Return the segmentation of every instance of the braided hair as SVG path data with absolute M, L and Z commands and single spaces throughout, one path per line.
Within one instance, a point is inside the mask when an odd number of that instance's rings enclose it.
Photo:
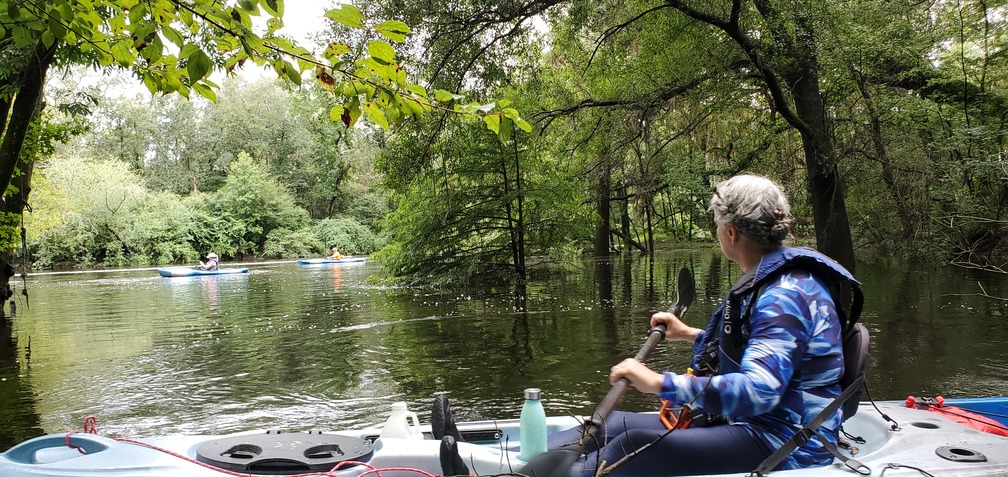
M 783 241 L 789 237 L 793 221 L 790 214 L 790 207 L 787 197 L 773 181 L 761 176 L 744 174 L 735 176 L 716 185 L 708 208 L 717 223 L 730 223 L 755 245 L 764 249 L 771 249 L 781 246 Z

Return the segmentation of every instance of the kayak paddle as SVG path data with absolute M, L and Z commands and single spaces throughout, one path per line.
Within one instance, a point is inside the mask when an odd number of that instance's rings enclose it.
M 629 384 L 628 379 L 620 378 L 594 410 L 591 419 L 583 424 L 584 428 L 580 440 L 562 448 L 551 450 L 532 459 L 520 472 L 531 477 L 567 477 L 572 466 L 586 448 L 587 443 L 592 442 L 608 415 L 620 404 Z M 681 318 L 695 298 L 695 283 L 692 275 L 685 266 L 679 271 L 676 300 L 667 311 Z M 634 358 L 642 363 L 653 349 L 664 339 L 666 329 L 664 325 L 659 325 L 649 330 L 647 339 Z

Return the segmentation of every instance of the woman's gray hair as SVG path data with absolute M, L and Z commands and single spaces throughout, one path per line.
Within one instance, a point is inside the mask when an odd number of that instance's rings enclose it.
M 774 182 L 762 176 L 750 175 L 737 175 L 716 185 L 708 209 L 713 215 L 716 222 L 722 224 L 730 222 L 745 236 L 757 246 L 763 248 L 770 248 L 778 246 L 790 235 L 792 220 L 790 214 L 790 207 L 787 197 Z

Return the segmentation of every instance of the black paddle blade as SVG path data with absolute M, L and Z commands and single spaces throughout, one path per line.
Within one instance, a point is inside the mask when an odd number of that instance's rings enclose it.
M 443 476 L 470 476 L 470 471 L 461 457 L 458 450 L 456 440 L 450 435 L 445 435 L 442 439 L 439 457 Z
M 570 477 L 574 468 L 574 464 L 580 457 L 580 453 L 574 449 L 564 448 L 547 451 L 546 452 L 534 458 L 517 472 L 532 477 Z
M 431 423 L 432 433 L 435 439 L 441 439 L 446 436 L 452 436 L 456 442 L 464 441 L 453 419 L 447 395 L 439 392 L 434 399 L 432 408 Z
M 695 299 L 695 282 L 692 274 L 685 266 L 679 272 L 677 284 L 677 295 L 676 300 L 668 311 L 681 318 L 685 312 Z

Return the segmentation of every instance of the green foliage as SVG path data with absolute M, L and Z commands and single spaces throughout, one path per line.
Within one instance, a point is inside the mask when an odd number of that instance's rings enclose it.
M 122 163 L 110 161 L 93 161 L 74 157 L 48 163 L 41 172 L 48 179 L 37 187 L 34 200 L 39 212 L 26 217 L 26 226 L 38 268 L 66 262 L 89 266 L 99 262 L 111 265 L 127 265 L 126 248 L 131 246 L 122 236 L 144 198 L 144 191 L 139 178 Z
M 386 188 L 393 194 L 395 207 L 383 224 L 391 242 L 377 254 L 388 274 L 427 281 L 517 280 L 523 277 L 530 267 L 544 267 L 553 250 L 584 239 L 586 213 L 582 186 L 565 175 L 568 169 L 562 156 L 551 156 L 542 143 L 532 140 L 504 145 L 480 127 L 468 123 L 448 122 L 427 156 L 417 154 L 431 130 L 405 132 L 396 136 L 379 163 L 386 176 Z M 431 123 L 430 128 L 442 127 Z
M 285 228 L 277 228 L 269 233 L 263 248 L 263 256 L 267 257 L 291 259 L 301 257 L 314 256 L 318 250 L 325 250 L 325 245 L 310 228 L 304 228 L 297 230 L 292 230 Z
M 128 263 L 135 265 L 185 263 L 193 263 L 197 257 L 202 256 L 201 249 L 193 247 L 191 240 L 194 234 L 195 218 L 200 210 L 195 204 L 199 201 L 189 198 L 181 200 L 175 195 L 162 192 L 148 192 L 131 212 L 129 221 L 125 224 L 121 235 L 125 243 L 130 244 L 131 256 Z
M 17 250 L 21 247 L 21 238 L 20 234 L 21 226 L 21 214 L 6 212 L 0 212 L 0 250 L 8 251 Z
M 361 224 L 365 225 L 374 230 L 378 228 L 380 221 L 384 219 L 391 210 L 389 206 L 389 199 L 379 190 L 371 190 L 367 189 L 362 186 L 357 186 L 350 190 L 349 204 L 346 208 L 345 213 Z
M 274 229 L 281 228 L 296 230 L 307 224 L 308 216 L 304 210 L 296 206 L 293 198 L 264 168 L 259 166 L 247 154 L 241 153 L 229 168 L 228 177 L 223 187 L 207 201 L 209 209 L 212 213 L 210 219 L 226 226 L 241 229 L 240 233 L 236 232 L 237 240 L 237 248 L 233 253 L 255 255 L 261 252 L 259 248 Z
M 319 219 L 337 215 L 349 215 L 372 227 L 389 209 L 380 192 L 371 190 L 379 177 L 373 166 L 378 149 L 375 139 L 364 131 L 350 130 L 330 120 L 326 110 L 331 101 L 316 87 L 292 92 L 271 81 L 262 80 L 251 84 L 237 80 L 224 82 L 216 103 L 192 102 L 173 96 L 150 98 L 113 98 L 100 101 L 98 109 L 90 118 L 95 129 L 80 142 L 86 154 L 99 158 L 114 158 L 129 162 L 151 188 L 186 195 L 196 191 L 215 192 L 223 185 L 229 165 L 243 152 L 250 155 L 293 195 L 297 204 Z
M 6 140 L 0 163 L 0 189 L 6 193 L 21 158 L 33 156 L 21 152 L 23 134 L 35 115 L 36 92 L 43 87 L 50 66 L 86 65 L 103 69 L 128 69 L 154 94 L 178 93 L 188 99 L 192 93 L 216 102 L 218 86 L 209 79 L 211 71 L 217 69 L 232 73 L 247 62 L 271 68 L 281 80 L 300 86 L 303 72 L 314 71 L 319 84 L 338 103 L 329 107 L 329 118 L 350 127 L 365 112 L 371 121 L 386 128 L 429 114 L 435 107 L 471 118 L 497 114 L 510 125 L 530 130 L 516 110 L 460 102 L 458 97 L 443 105 L 428 98 L 426 88 L 408 77 L 392 44 L 372 37 L 372 33 L 393 42 L 403 42 L 411 30 L 404 22 L 392 20 L 372 22 L 350 4 L 328 11 L 327 16 L 350 28 L 366 33 L 357 47 L 334 42 L 320 58 L 276 32 L 282 27 L 284 0 L 243 0 L 239 2 L 179 1 L 139 2 L 135 0 L 56 0 L 37 3 L 3 1 L 0 6 L 0 100 L 8 106 L 16 97 L 15 109 L 26 114 L 4 114 L 0 133 Z M 249 208 L 257 206 L 241 185 L 232 185 L 213 206 L 238 207 L 220 216 L 221 221 L 195 219 L 211 232 L 198 231 L 200 241 L 223 244 L 228 234 L 217 226 L 244 227 L 233 251 L 254 254 L 278 223 L 297 230 L 307 217 L 285 199 L 277 199 L 278 212 L 255 215 Z M 112 217 L 119 211 L 128 210 L 134 202 L 123 198 L 106 217 L 93 206 L 78 232 L 91 229 L 106 246 L 96 251 L 99 261 L 122 263 L 145 254 L 137 252 L 118 235 L 123 217 Z M 185 167 L 163 167 L 167 171 L 182 173 L 169 178 L 162 190 L 182 191 L 184 181 L 190 178 L 194 190 L 202 178 L 226 168 L 199 168 L 179 154 L 175 156 Z M 135 143 L 118 147 L 119 157 L 130 161 L 138 169 L 147 167 L 149 149 Z M 260 32 L 252 19 L 266 13 L 266 31 Z M 101 230 L 108 232 L 116 240 L 102 241 Z M 176 251 L 166 250 L 148 256 L 174 255 Z M 71 256 L 88 255 L 80 249 Z M 27 183 L 21 192 L 27 201 Z M 55 252 L 44 260 L 55 261 Z M 250 151 L 258 157 L 265 151 Z M 130 129 L 119 125 L 122 134 Z M 30 166 L 22 169 L 30 175 Z
M 241 221 L 228 210 L 221 210 L 216 207 L 214 194 L 204 195 L 200 194 L 189 199 L 189 203 L 194 204 L 193 211 L 192 224 L 189 241 L 197 252 L 197 258 L 201 258 L 212 250 L 221 257 L 231 257 L 239 255 L 243 250 L 256 249 L 256 244 L 244 240 L 248 225 Z
M 31 165 L 37 161 L 52 154 L 56 144 L 64 143 L 72 137 L 82 133 L 85 129 L 84 122 L 76 116 L 69 117 L 48 112 L 44 112 L 37 115 L 30 125 L 25 142 L 21 150 L 21 157 L 17 176 L 32 175 Z M 5 206 L 3 211 L 0 211 L 0 253 L 4 253 L 21 250 L 22 246 L 21 228 L 22 224 L 22 217 L 19 211 L 11 211 Z M 6 197 L 16 198 L 21 201 L 27 200 L 30 189 L 22 191 L 12 183 L 7 188 Z M 8 202 L 11 208 L 16 201 L 12 200 Z M 20 176 L 17 183 L 23 183 Z
M 696 20 L 698 12 L 727 18 L 726 4 L 685 0 L 662 8 L 637 0 L 615 4 L 576 2 L 504 6 L 482 0 L 461 2 L 341 4 L 326 14 L 337 26 L 320 63 L 283 55 L 286 43 L 267 39 L 221 52 L 162 28 L 162 41 L 178 44 L 177 56 L 193 61 L 177 67 L 180 77 L 206 77 L 202 54 L 230 68 L 239 49 L 250 55 L 272 41 L 265 63 L 292 83 L 292 72 L 315 69 L 317 83 L 289 97 L 260 85 L 219 89 L 217 109 L 152 101 L 130 111 L 128 104 L 117 104 L 106 137 L 93 147 L 129 161 L 155 189 L 189 193 L 194 177 L 203 193 L 194 197 L 187 241 L 202 253 L 287 255 L 312 243 L 303 233 L 308 218 L 353 217 L 353 227 L 336 218 L 312 229 L 324 249 L 336 244 L 349 253 L 365 253 L 379 246 L 368 227 L 384 226 L 393 239 L 380 253 L 393 274 L 515 277 L 527 269 L 562 265 L 573 252 L 587 249 L 604 199 L 612 206 L 608 230 L 623 231 L 642 243 L 649 235 L 709 238 L 705 210 L 712 183 L 740 172 L 761 173 L 781 182 L 792 199 L 798 236 L 814 234 L 805 151 L 812 146 L 793 114 L 797 82 L 817 75 L 824 141 L 835 148 L 821 161 L 840 172 L 859 250 L 928 248 L 957 254 L 978 252 L 977 243 L 1005 234 L 1004 163 L 1008 64 L 1000 49 L 1005 25 L 1003 5 L 980 2 L 900 3 L 881 0 L 784 2 L 764 12 L 743 1 L 743 31 L 770 71 L 753 70 L 749 54 L 717 28 Z M 117 224 L 118 237 L 72 247 L 104 249 L 118 261 L 135 254 L 130 224 Z M 541 137 L 512 134 L 528 126 L 517 110 L 534 110 Z M 457 21 L 455 7 L 501 20 L 466 24 Z M 481 121 L 426 121 L 434 111 L 478 116 Z M 466 84 L 468 97 L 506 97 L 490 106 L 471 104 L 453 91 Z M 24 62 L 25 51 L 7 49 L 2 72 Z M 387 130 L 346 129 L 364 116 Z M 517 20 L 535 16 L 549 23 L 544 31 Z M 140 27 L 147 17 L 137 13 L 123 23 Z M 372 161 L 379 147 L 387 147 L 376 172 Z M 143 252 L 152 259 L 189 251 Z M 235 162 L 243 150 L 257 161 Z M 405 72 L 418 73 L 426 87 L 410 79 Z M 368 20 L 396 16 L 405 22 Z M 396 127 L 419 118 L 415 128 Z M 527 8 L 517 16 L 503 8 Z M 597 196 L 605 183 L 610 197 Z
M 319 222 L 312 227 L 312 232 L 317 239 L 318 246 L 315 250 L 323 254 L 329 255 L 331 247 L 338 247 L 342 253 L 351 255 L 370 254 L 383 245 L 383 241 L 364 225 L 351 218 L 338 218 L 326 219 Z
M 124 161 L 87 159 L 71 154 L 56 156 L 41 169 L 34 196 L 35 212 L 26 216 L 29 250 L 36 268 L 114 266 L 165 265 L 175 263 L 193 263 L 212 250 L 224 258 L 250 254 L 286 258 L 315 254 L 329 242 L 320 240 L 316 228 L 309 227 L 307 213 L 295 205 L 290 195 L 245 154 L 235 161 L 225 184 L 219 192 L 182 197 L 171 193 L 147 191 L 138 175 Z M 367 228 L 348 219 L 339 228 L 324 222 L 317 227 L 342 231 L 355 238 L 350 245 L 363 254 L 377 248 L 378 240 Z

